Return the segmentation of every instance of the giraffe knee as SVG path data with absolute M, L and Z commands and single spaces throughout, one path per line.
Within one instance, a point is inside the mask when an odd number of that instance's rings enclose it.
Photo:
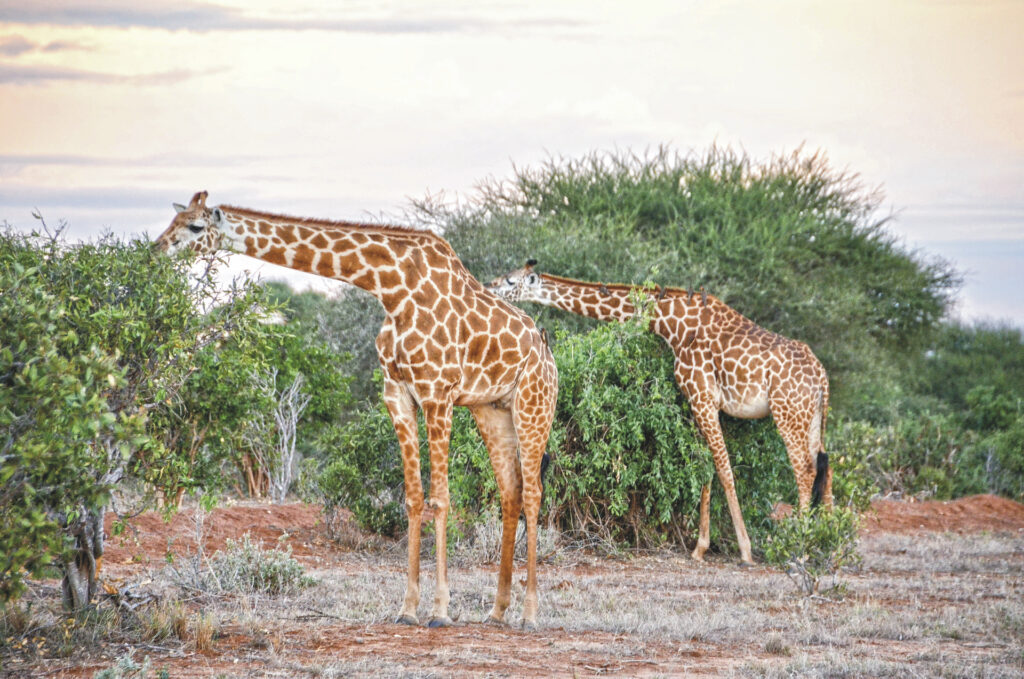
M 435 514 L 441 512 L 447 512 L 450 503 L 449 499 L 446 495 L 441 497 L 436 496 L 432 496 L 427 503 L 428 507 L 432 509 Z
M 418 497 L 406 497 L 405 504 L 407 514 L 411 516 L 419 516 L 423 510 L 424 504 L 422 495 Z

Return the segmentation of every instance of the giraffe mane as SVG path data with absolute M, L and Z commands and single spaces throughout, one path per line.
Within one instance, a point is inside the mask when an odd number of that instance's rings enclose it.
M 642 285 L 614 283 L 607 283 L 583 281 L 555 275 L 544 273 L 540 274 L 541 278 L 555 282 L 568 284 L 576 287 L 580 287 L 597 290 L 603 288 L 609 291 L 617 291 L 626 292 L 643 289 Z M 664 290 L 665 296 L 687 296 L 689 293 L 686 289 L 674 287 L 656 287 L 649 291 L 657 296 L 660 290 Z M 707 298 L 712 299 L 711 294 Z
M 334 229 L 355 229 L 363 231 L 374 231 L 392 235 L 422 237 L 440 244 L 448 251 L 455 255 L 453 248 L 444 238 L 430 231 L 403 226 L 383 224 L 376 224 L 319 218 L 299 217 L 277 213 L 266 212 L 232 205 L 221 205 L 222 209 L 247 217 L 259 219 L 284 219 L 302 226 L 327 230 Z

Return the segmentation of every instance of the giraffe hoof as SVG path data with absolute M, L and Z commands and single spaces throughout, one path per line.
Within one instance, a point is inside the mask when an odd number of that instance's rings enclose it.
M 504 627 L 508 626 L 504 619 L 493 616 L 489 616 L 482 622 L 485 624 L 491 626 Z
M 417 617 L 405 614 L 398 617 L 395 622 L 398 624 L 403 624 L 413 626 L 418 625 Z
M 742 569 L 753 568 L 754 566 L 755 565 L 753 561 L 745 561 L 741 560 L 738 564 L 738 566 Z
M 451 618 L 446 616 L 444 617 L 433 617 L 428 621 L 427 626 L 429 628 L 436 628 L 449 627 L 454 624 Z
M 533 632 L 538 631 L 538 626 L 536 621 L 523 620 L 522 627 L 524 631 Z

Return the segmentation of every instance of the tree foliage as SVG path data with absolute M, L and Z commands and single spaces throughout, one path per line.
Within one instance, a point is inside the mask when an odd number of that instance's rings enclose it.
M 705 288 L 765 328 L 807 342 L 829 370 L 833 385 L 833 406 L 840 415 L 889 421 L 894 412 L 878 404 L 907 398 L 907 381 L 893 378 L 939 326 L 959 286 L 959 274 L 945 261 L 906 249 L 886 227 L 881 192 L 865 188 L 856 175 L 833 169 L 822 155 L 799 151 L 760 162 L 728 148 L 714 147 L 705 152 L 681 155 L 664 148 L 640 156 L 626 151 L 590 154 L 576 159 L 557 158 L 532 168 L 515 168 L 510 179 L 485 181 L 462 202 L 447 204 L 429 198 L 414 202 L 409 214 L 411 221 L 443 233 L 472 273 L 484 282 L 535 257 L 541 270 L 587 280 Z M 374 299 L 352 293 L 332 301 L 331 323 L 354 330 L 341 345 L 353 351 L 356 383 L 367 384 L 376 364 L 373 341 L 381 313 Z M 576 331 L 595 327 L 597 322 L 536 304 L 526 308 L 546 328 Z
M 159 254 L 145 241 L 125 243 L 109 237 L 91 244 L 67 245 L 58 233 L 19 235 L 8 230 L 0 235 L 0 469 L 3 555 L 0 594 L 5 598 L 19 594 L 25 572 L 36 573 L 52 562 L 64 572 L 64 595 L 69 607 L 80 608 L 90 601 L 95 590 L 96 561 L 102 556 L 103 518 L 111 489 L 127 477 L 164 488 L 203 483 L 201 476 L 211 468 L 182 463 L 176 448 L 166 446 L 169 419 L 160 415 L 193 372 L 193 358 L 207 347 L 244 338 L 258 323 L 253 289 L 241 289 L 224 299 L 217 314 L 203 314 L 200 308 L 214 297 L 211 277 L 189 278 L 186 268 Z

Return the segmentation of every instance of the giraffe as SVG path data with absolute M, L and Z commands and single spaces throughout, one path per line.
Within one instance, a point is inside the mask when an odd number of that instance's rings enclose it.
M 752 564 L 750 543 L 737 499 L 730 463 L 720 424 L 719 411 L 744 419 L 757 419 L 771 414 L 785 445 L 796 478 L 800 509 L 823 502 L 831 508 L 831 472 L 823 445 L 829 394 L 828 378 L 823 367 L 807 345 L 762 328 L 710 294 L 663 287 L 656 289 L 649 329 L 665 339 L 675 355 L 674 377 L 689 402 L 699 429 L 711 451 L 718 478 L 724 488 L 743 563 Z M 531 301 L 601 320 L 629 320 L 637 314 L 635 302 L 639 286 L 593 283 L 534 272 L 535 260 L 530 259 L 524 267 L 492 280 L 486 287 L 509 301 Z M 710 482 L 701 489 L 699 539 L 691 557 L 700 561 L 709 546 L 709 514 Z
M 375 342 L 384 376 L 383 398 L 391 417 L 402 452 L 408 524 L 407 587 L 397 622 L 418 625 L 420 539 L 422 521 L 434 519 L 436 532 L 436 586 L 429 627 L 451 626 L 446 556 L 446 522 L 449 506 L 447 468 L 453 405 L 470 409 L 489 453 L 500 494 L 503 527 L 497 593 L 487 621 L 501 624 L 510 601 L 515 537 L 520 514 L 525 514 L 527 530 L 527 588 L 523 606 L 523 626 L 535 629 L 538 609 L 536 577 L 537 524 L 542 492 L 541 471 L 557 396 L 557 371 L 552 354 L 529 316 L 490 293 L 469 273 L 445 239 L 431 233 L 407 228 L 298 218 L 228 206 L 206 207 L 206 192 L 198 192 L 187 206 L 175 204 L 176 216 L 155 244 L 167 252 L 188 248 L 201 254 L 223 249 L 352 284 L 377 297 L 387 316 Z M 424 413 L 430 456 L 430 499 L 424 509 L 416 415 L 417 406 Z

